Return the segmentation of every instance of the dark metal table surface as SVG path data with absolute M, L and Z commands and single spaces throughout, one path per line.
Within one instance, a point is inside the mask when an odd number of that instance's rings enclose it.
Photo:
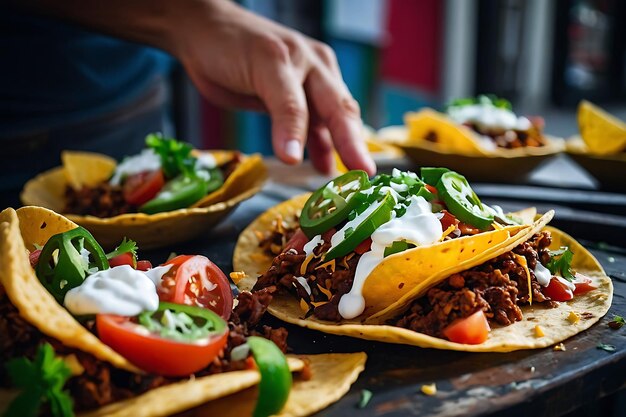
M 626 317 L 626 244 L 622 237 L 626 235 L 626 199 L 620 194 L 595 194 L 589 191 L 552 190 L 543 188 L 541 194 L 533 189 L 511 193 L 512 187 L 483 184 L 475 187 L 487 203 L 498 203 L 508 210 L 532 204 L 542 209 L 557 206 L 557 215 L 552 223 L 580 240 L 598 259 L 612 279 L 615 287 L 613 303 L 609 313 L 590 329 L 564 342 L 566 351 L 556 351 L 551 348 L 504 353 L 464 353 L 373 342 L 347 337 L 330 335 L 285 324 L 271 317 L 266 319 L 269 324 L 287 327 L 290 333 L 289 344 L 296 353 L 352 352 L 365 351 L 368 355 L 366 368 L 345 398 L 319 413 L 319 416 L 481 416 L 494 415 L 521 416 L 559 416 L 578 409 L 580 415 L 605 415 L 597 400 L 621 391 L 609 408 L 610 416 L 626 415 L 626 404 L 616 405 L 615 400 L 623 401 L 626 384 L 626 328 L 611 330 L 607 324 L 615 314 Z M 232 254 L 238 234 L 258 215 L 286 198 L 315 187 L 316 182 L 296 186 L 269 184 L 262 193 L 241 204 L 229 218 L 207 236 L 185 244 L 143 254 L 155 261 L 163 260 L 172 250 L 178 253 L 198 253 L 206 255 L 227 272 L 232 270 Z M 373 391 L 373 397 L 367 406 L 361 410 L 356 407 L 362 389 Z M 436 383 L 436 396 L 426 396 L 419 391 L 422 385 Z M 597 349 L 598 342 L 615 346 L 614 352 Z

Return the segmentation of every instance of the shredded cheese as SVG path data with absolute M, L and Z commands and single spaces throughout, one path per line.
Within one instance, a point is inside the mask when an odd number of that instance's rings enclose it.
M 305 300 L 301 298 L 300 301 L 300 307 L 305 313 L 309 311 L 309 306 Z
M 246 276 L 245 272 L 241 271 L 234 271 L 229 274 L 230 278 L 232 279 L 235 284 L 237 284 Z
M 523 267 L 526 273 L 528 285 L 529 299 L 529 304 L 532 305 L 532 294 L 531 277 L 526 258 L 523 256 L 517 254 L 513 254 L 518 264 Z
M 335 272 L 336 265 L 335 260 L 336 259 L 332 259 L 332 260 L 319 265 L 315 268 L 316 270 L 322 268 L 330 267 L 331 271 L 331 272 Z
M 308 266 L 310 262 L 314 257 L 314 255 L 313 253 L 306 257 L 306 258 L 302 263 L 300 267 L 300 275 L 304 276 L 306 273 Z
M 493 221 L 492 226 L 495 230 L 502 230 L 503 228 L 503 226 L 496 222 L 494 222 Z
M 535 333 L 535 337 L 540 338 L 540 337 L 544 337 L 545 335 L 544 331 L 542 327 L 538 325 L 537 324 L 534 328 Z
M 318 289 L 330 300 L 332 297 L 332 293 L 327 289 L 320 285 L 318 285 Z
M 327 304 L 330 301 L 324 301 L 320 302 L 312 302 L 311 304 L 315 307 L 317 307 L 321 305 Z
M 579 314 L 573 311 L 570 311 L 570 312 L 567 319 L 571 322 L 569 323 L 575 324 L 579 322 L 581 317 Z
M 422 385 L 421 388 L 421 392 L 426 395 L 431 396 L 436 395 L 437 391 L 437 388 L 435 383 L 431 383 L 433 384 Z
M 439 241 L 443 241 L 447 235 L 448 236 L 451 233 L 456 229 L 456 226 L 454 225 L 450 225 L 443 233 L 439 240 Z
M 553 351 L 566 351 L 566 349 L 563 343 L 558 343 L 560 344 L 555 345 L 553 349 L 555 350 Z
M 349 269 L 349 265 L 347 263 L 355 254 L 355 252 L 351 252 L 351 253 L 342 258 L 341 264 L 345 269 Z

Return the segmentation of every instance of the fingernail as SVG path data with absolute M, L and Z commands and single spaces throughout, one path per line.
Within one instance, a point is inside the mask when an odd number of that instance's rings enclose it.
M 285 147 L 284 149 L 287 156 L 293 159 L 298 161 L 302 159 L 302 147 L 299 141 L 295 139 L 291 139 L 286 142 Z

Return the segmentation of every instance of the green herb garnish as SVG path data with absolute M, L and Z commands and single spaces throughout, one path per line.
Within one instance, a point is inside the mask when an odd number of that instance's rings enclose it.
M 135 241 L 128 239 L 125 236 L 122 241 L 113 251 L 106 254 L 106 258 L 109 260 L 115 257 L 126 253 L 130 253 L 135 260 L 137 257 L 137 244 Z
M 146 145 L 154 150 L 157 155 L 161 158 L 161 163 L 164 175 L 168 178 L 172 178 L 181 174 L 187 177 L 194 177 L 196 160 L 191 154 L 192 149 L 192 145 L 169 138 L 165 138 L 160 134 L 153 134 L 146 136 Z
M 13 400 L 2 417 L 26 417 L 37 416 L 42 405 L 48 403 L 51 414 L 55 417 L 73 417 L 73 402 L 68 392 L 63 390 L 64 385 L 71 375 L 71 371 L 62 359 L 56 358 L 54 350 L 49 343 L 38 346 L 34 361 L 22 357 L 10 360 L 5 366 L 12 382 L 13 386 L 21 390 L 20 394 Z
M 492 94 L 486 95 L 480 95 L 474 98 L 461 98 L 453 100 L 446 106 L 446 111 L 452 107 L 460 107 L 477 104 L 493 105 L 494 107 L 512 110 L 511 102 L 503 98 L 500 98 Z
M 562 247 L 558 250 L 549 252 L 551 257 L 550 261 L 548 262 L 546 266 L 552 274 L 561 276 L 565 279 L 571 282 L 575 281 L 575 276 L 571 269 L 571 265 L 574 253 L 567 247 Z
M 614 352 L 616 351 L 616 347 L 613 345 L 601 343 L 598 343 L 596 347 L 598 349 L 600 349 L 609 352 Z
M 609 327 L 615 330 L 619 329 L 624 326 L 626 322 L 624 318 L 618 315 L 614 315 L 612 320 L 608 323 Z
M 373 395 L 373 394 L 370 390 L 364 389 L 360 391 L 360 399 L 357 405 L 357 407 L 361 409 L 366 407 L 370 401 Z

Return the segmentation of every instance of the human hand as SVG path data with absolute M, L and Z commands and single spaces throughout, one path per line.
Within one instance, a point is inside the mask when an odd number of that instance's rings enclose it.
M 181 11 L 171 38 L 170 51 L 177 56 L 201 93 L 209 100 L 221 106 L 269 111 L 272 122 L 272 143 L 276 155 L 286 163 L 295 164 L 301 162 L 305 143 L 313 164 L 320 172 L 329 173 L 334 165 L 332 150 L 334 146 L 347 168 L 362 169 L 373 176 L 375 165 L 368 153 L 363 140 L 363 130 L 358 103 L 353 99 L 342 79 L 334 52 L 328 46 L 266 19 L 253 14 L 228 1 L 222 0 L 206 0 L 197 4 L 198 8 L 192 11 L 188 9 Z

